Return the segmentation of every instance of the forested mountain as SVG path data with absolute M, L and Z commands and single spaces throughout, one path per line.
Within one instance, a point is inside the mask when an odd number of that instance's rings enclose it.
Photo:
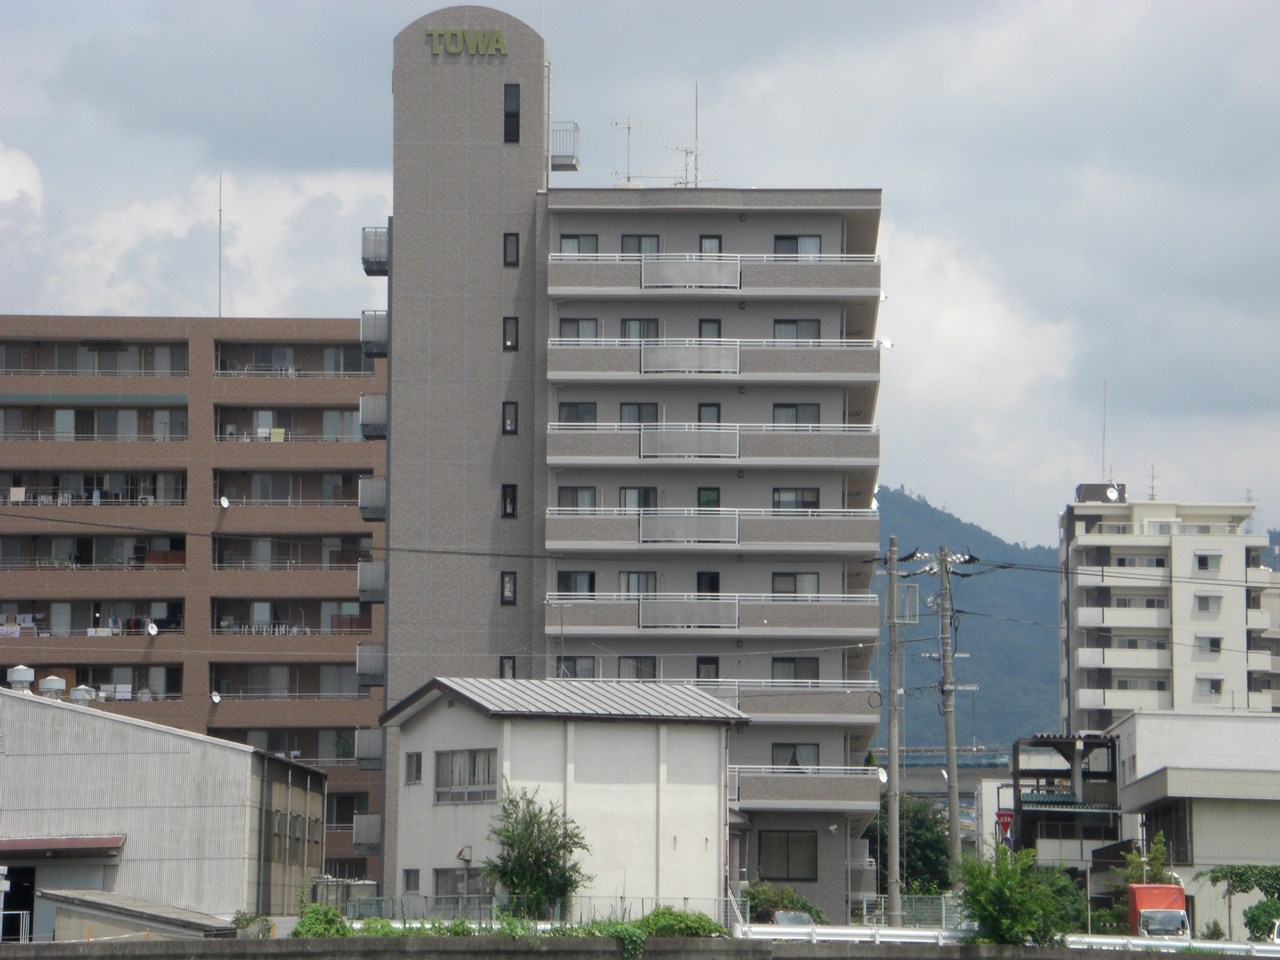
M 887 553 L 889 536 L 896 536 L 901 557 L 916 549 L 934 555 L 944 543 L 950 552 L 969 552 L 984 562 L 955 568 L 951 580 L 956 617 L 955 650 L 964 656 L 955 659 L 954 676 L 958 685 L 977 684 L 977 692 L 961 691 L 956 694 L 957 743 L 1007 749 L 1017 737 L 1057 730 L 1058 705 L 1057 548 L 1021 546 L 1009 543 L 906 492 L 882 487 L 877 494 L 880 512 L 882 557 Z M 904 747 L 939 746 L 944 742 L 940 699 L 939 627 L 936 612 L 927 606 L 938 595 L 938 577 L 922 572 L 925 561 L 901 564 L 900 574 L 916 574 L 905 581 L 919 585 L 919 623 L 902 628 L 906 721 Z M 887 689 L 887 652 L 882 648 L 877 659 L 882 689 Z M 883 746 L 886 709 L 882 703 L 882 727 L 877 740 Z M 1014 569 L 991 570 L 990 563 L 1010 563 Z M 877 591 L 883 596 L 884 577 L 876 577 Z

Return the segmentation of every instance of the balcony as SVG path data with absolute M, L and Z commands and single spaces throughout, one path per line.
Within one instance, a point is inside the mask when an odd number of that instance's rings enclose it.
M 368 476 L 359 478 L 358 489 L 358 499 L 360 514 L 363 519 L 369 521 L 378 521 L 385 520 L 387 500 L 387 478 L 383 476 Z
M 550 147 L 551 169 L 556 172 L 576 172 L 579 168 L 579 124 L 574 121 L 552 121 L 550 132 L 551 140 Z
M 547 509 L 546 546 L 552 552 L 701 552 L 724 550 L 739 552 L 786 552 L 848 554 L 877 548 L 879 532 L 878 513 L 872 510 L 698 509 L 554 508 Z
M 359 599 L 365 602 L 384 602 L 386 598 L 386 562 L 379 560 L 363 560 L 359 562 L 357 573 L 357 587 Z
M 367 439 L 380 439 L 387 437 L 388 417 L 388 398 L 386 394 L 361 394 L 359 401 L 359 416 L 361 435 Z
M 385 227 L 375 227 L 362 229 L 362 265 L 367 276 L 385 277 L 389 275 L 390 259 L 390 229 Z
M 876 681 L 838 680 L 720 679 L 714 680 L 663 677 L 662 683 L 695 686 L 750 716 L 753 722 L 820 724 L 829 724 L 835 722 L 877 724 L 879 717 L 879 686 Z
M 362 351 L 366 357 L 387 357 L 389 338 L 389 312 L 385 310 L 366 310 L 361 313 L 360 334 Z
M 584 254 L 556 253 L 549 255 L 548 292 L 552 298 L 593 297 L 650 292 L 658 296 L 691 295 L 691 290 L 720 295 L 775 297 L 829 299 L 833 297 L 866 299 L 879 296 L 881 272 L 879 258 L 873 254 L 713 254 L 685 253 L 637 254 Z
M 1143 709 L 1155 709 L 1166 710 L 1172 708 L 1172 695 L 1169 691 L 1138 690 L 1099 689 L 1085 688 L 1076 691 L 1076 707 L 1080 710 L 1097 710 L 1101 709 L 1127 711 Z
M 1122 589 L 1150 587 L 1167 589 L 1172 581 L 1168 568 L 1144 567 L 1080 566 L 1073 570 L 1076 586 L 1083 588 L 1109 587 Z
M 1159 630 L 1169 630 L 1171 622 L 1170 611 L 1166 608 L 1080 606 L 1076 611 L 1076 627 L 1084 629 L 1105 627 Z
M 548 345 L 548 378 L 554 382 L 580 382 L 664 380 L 696 380 L 710 376 L 730 376 L 738 380 L 757 380 L 763 382 L 845 383 L 852 381 L 878 381 L 880 369 L 880 343 L 875 341 L 770 339 L 750 340 L 678 339 L 633 340 L 552 338 Z
M 1154 670 L 1168 671 L 1171 667 L 1171 654 L 1169 650 L 1149 649 L 1080 648 L 1075 651 L 1075 668 L 1080 669 Z
M 774 810 L 871 813 L 878 809 L 880 789 L 879 767 L 861 767 L 817 766 L 811 767 L 730 765 L 729 770 L 729 802 L 744 810 Z
M 708 633 L 765 637 L 794 635 L 849 637 L 851 630 L 870 635 L 879 631 L 878 599 L 872 594 L 700 594 L 548 593 L 545 608 L 545 629 L 547 636 L 635 635 L 657 631 L 682 634 Z
M 794 467 L 871 466 L 878 464 L 880 448 L 878 428 L 869 425 L 843 424 L 561 423 L 548 424 L 547 457 L 548 466 L 632 466 L 647 462 L 660 461 L 667 465 L 685 464 L 704 468 L 708 461 L 719 460 L 741 465 Z
M 359 643 L 356 650 L 356 681 L 361 686 L 380 686 L 384 684 L 386 671 L 386 663 L 385 648 L 383 644 Z
M 384 747 L 383 730 L 379 727 L 369 729 L 355 729 L 354 734 L 354 754 L 357 767 L 363 770 L 379 770 L 383 769 Z
M 382 850 L 382 818 L 380 814 L 355 814 L 353 817 L 352 840 L 354 852 L 361 855 L 380 854 Z

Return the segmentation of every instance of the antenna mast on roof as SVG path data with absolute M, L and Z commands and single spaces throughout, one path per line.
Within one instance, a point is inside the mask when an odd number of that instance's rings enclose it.
M 222 175 L 220 172 L 219 179 L 218 225 L 218 280 L 217 313 L 218 318 L 222 318 L 222 267 L 223 249 L 222 226 Z
M 1155 464 L 1150 464 L 1149 489 L 1149 500 L 1153 502 L 1157 500 L 1157 474 Z
M 625 129 L 627 134 L 627 153 L 625 182 L 629 183 L 632 182 L 631 166 L 631 132 L 633 128 L 649 126 L 652 124 L 647 123 L 633 122 L 629 115 L 625 121 L 612 121 L 611 126 L 615 129 Z

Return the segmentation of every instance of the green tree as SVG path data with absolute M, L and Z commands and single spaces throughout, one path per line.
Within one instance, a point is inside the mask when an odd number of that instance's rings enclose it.
M 1061 869 L 1041 867 L 1036 863 L 1035 852 L 1030 849 L 1014 852 L 1004 845 L 996 845 L 992 859 L 965 858 L 960 867 L 961 900 L 968 915 L 978 925 L 978 941 L 1005 944 L 1052 944 L 1060 942 L 1064 934 L 1080 929 L 1080 921 L 1085 914 L 1084 894 Z
M 765 922 L 769 912 L 775 910 L 799 910 L 808 912 L 816 924 L 824 925 L 830 922 L 824 911 L 790 887 L 775 888 L 767 881 L 757 879 L 748 886 L 745 895 L 750 907 L 750 921 L 755 922 Z
M 553 908 L 564 905 L 575 891 L 592 879 L 584 870 L 578 854 L 591 851 L 581 830 L 554 801 L 544 806 L 523 787 L 518 793 L 505 788 L 499 810 L 491 824 L 488 837 L 498 843 L 500 848 L 498 855 L 483 861 L 483 872 L 490 882 L 500 885 L 519 902 L 518 911 L 534 917 L 547 918 Z
M 1254 904 L 1243 911 L 1243 918 L 1251 940 L 1258 941 L 1267 937 L 1275 920 L 1280 920 L 1280 900 L 1268 898 Z
M 1123 934 L 1128 932 L 1128 885 L 1144 883 L 1159 884 L 1179 883 L 1170 869 L 1164 832 L 1157 832 L 1149 845 L 1145 855 L 1138 851 L 1126 851 L 1121 853 L 1125 864 L 1115 870 L 1120 882 L 1113 888 L 1114 898 L 1112 906 L 1094 911 L 1093 920 L 1094 933 Z
M 1250 893 L 1256 886 L 1256 868 L 1251 865 L 1233 865 L 1227 864 L 1217 866 L 1207 871 L 1201 871 L 1196 874 L 1196 879 L 1207 879 L 1215 887 L 1224 883 L 1227 900 L 1227 912 L 1228 918 L 1227 939 L 1233 939 L 1233 927 L 1232 908 L 1234 895 Z
M 944 809 L 932 801 L 903 794 L 900 798 L 899 865 L 903 894 L 935 894 L 950 887 L 950 867 L 947 837 L 947 817 Z M 877 863 L 879 891 L 887 892 L 887 821 L 888 797 L 886 793 L 881 796 L 879 812 L 864 833 Z
M 348 937 L 353 935 L 352 929 L 345 921 L 341 914 L 333 907 L 314 902 L 304 905 L 298 923 L 290 934 L 291 938 L 321 938 Z

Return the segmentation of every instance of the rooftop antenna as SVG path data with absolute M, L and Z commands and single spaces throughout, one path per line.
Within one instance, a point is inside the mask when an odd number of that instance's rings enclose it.
M 1150 464 L 1149 487 L 1149 498 L 1153 503 L 1157 498 L 1157 473 L 1155 464 Z
M 1113 479 L 1108 475 L 1107 460 L 1107 382 L 1104 378 L 1102 397 L 1102 474 L 1104 479 Z
M 217 314 L 218 318 L 222 318 L 222 285 L 223 233 L 222 188 L 222 174 L 220 171 L 219 179 L 218 224 L 218 307 Z
M 627 153 L 625 182 L 629 183 L 632 182 L 631 166 L 631 132 L 633 128 L 650 126 L 651 124 L 632 121 L 629 115 L 625 121 L 620 121 L 616 120 L 611 123 L 612 128 L 617 129 L 625 129 L 627 136 Z

